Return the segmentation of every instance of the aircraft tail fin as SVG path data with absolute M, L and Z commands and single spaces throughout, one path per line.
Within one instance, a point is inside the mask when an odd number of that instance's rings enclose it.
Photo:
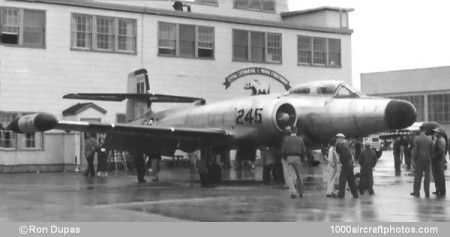
M 127 99 L 126 112 L 126 120 L 131 121 L 144 115 L 151 111 L 151 104 L 156 102 L 157 103 L 192 103 L 194 102 L 202 104 L 206 101 L 202 98 L 178 96 L 171 95 L 157 94 L 150 93 L 150 86 L 147 71 L 146 69 L 141 69 L 128 74 L 127 93 L 84 93 L 68 94 L 63 96 L 64 99 L 98 100 L 99 101 L 111 101 L 120 102 Z

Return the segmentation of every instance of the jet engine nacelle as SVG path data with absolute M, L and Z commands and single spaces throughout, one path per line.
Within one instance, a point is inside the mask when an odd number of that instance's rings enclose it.
M 255 143 L 279 142 L 287 127 L 291 127 L 296 125 L 297 118 L 297 114 L 294 106 L 287 101 L 281 100 L 273 100 L 273 98 L 268 100 L 256 99 L 252 101 L 240 102 L 236 107 L 236 117 L 235 122 L 236 126 L 233 132 L 235 138 L 239 140 L 247 140 L 257 142 Z
M 7 129 L 13 131 L 17 133 L 30 133 L 41 132 L 45 131 L 50 130 L 55 127 L 58 122 L 57 118 L 54 115 L 46 113 L 39 113 L 37 114 L 25 115 L 18 119 L 14 120 L 9 124 Z

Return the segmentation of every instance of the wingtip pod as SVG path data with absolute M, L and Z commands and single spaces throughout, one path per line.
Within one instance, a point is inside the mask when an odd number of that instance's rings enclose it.
M 37 113 L 39 114 L 34 114 L 23 116 L 14 120 L 8 125 L 7 129 L 17 133 L 30 133 L 41 132 L 50 130 L 54 128 L 58 122 L 57 118 L 53 115 L 48 113 Z

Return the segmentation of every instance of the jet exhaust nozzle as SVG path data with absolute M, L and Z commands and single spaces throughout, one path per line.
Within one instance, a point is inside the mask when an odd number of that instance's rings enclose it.
M 53 115 L 48 113 L 39 113 L 35 114 L 23 116 L 14 120 L 8 125 L 7 129 L 12 131 L 16 133 L 31 133 L 47 131 L 52 129 L 56 126 L 58 122 L 57 118 Z
M 416 110 L 413 104 L 407 101 L 403 100 L 397 100 L 395 99 L 388 103 L 385 112 L 385 120 L 387 125 L 389 129 L 400 129 L 405 128 L 411 126 L 415 122 L 417 117 Z

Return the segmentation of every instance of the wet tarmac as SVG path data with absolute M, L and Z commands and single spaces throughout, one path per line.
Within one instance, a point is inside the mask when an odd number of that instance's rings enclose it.
M 201 188 L 198 179 L 198 175 L 192 175 L 187 168 L 166 168 L 161 173 L 159 182 L 151 182 L 150 176 L 147 183 L 137 185 L 135 173 L 131 172 L 110 172 L 108 177 L 87 178 L 75 172 L 58 173 L 0 174 L 0 221 L 30 221 L 87 222 L 91 221 L 112 222 L 194 221 L 207 222 L 296 222 L 304 221 L 315 222 L 329 221 L 334 222 L 445 222 L 450 221 L 450 197 L 437 198 L 433 195 L 429 198 L 416 198 L 409 195 L 412 190 L 413 177 L 408 174 L 403 166 L 402 176 L 394 176 L 394 166 L 391 151 L 386 151 L 379 161 L 375 171 L 375 195 L 370 196 L 366 194 L 355 200 L 348 191 L 344 199 L 332 199 L 325 196 L 325 184 L 321 175 L 321 170 L 310 171 L 305 193 L 303 199 L 291 199 L 288 190 L 279 185 L 263 185 L 261 181 L 261 166 L 251 171 L 239 172 L 232 170 L 224 171 L 225 183 L 215 188 Z M 446 179 L 448 187 L 450 173 L 446 170 Z M 430 190 L 434 191 L 433 181 Z

